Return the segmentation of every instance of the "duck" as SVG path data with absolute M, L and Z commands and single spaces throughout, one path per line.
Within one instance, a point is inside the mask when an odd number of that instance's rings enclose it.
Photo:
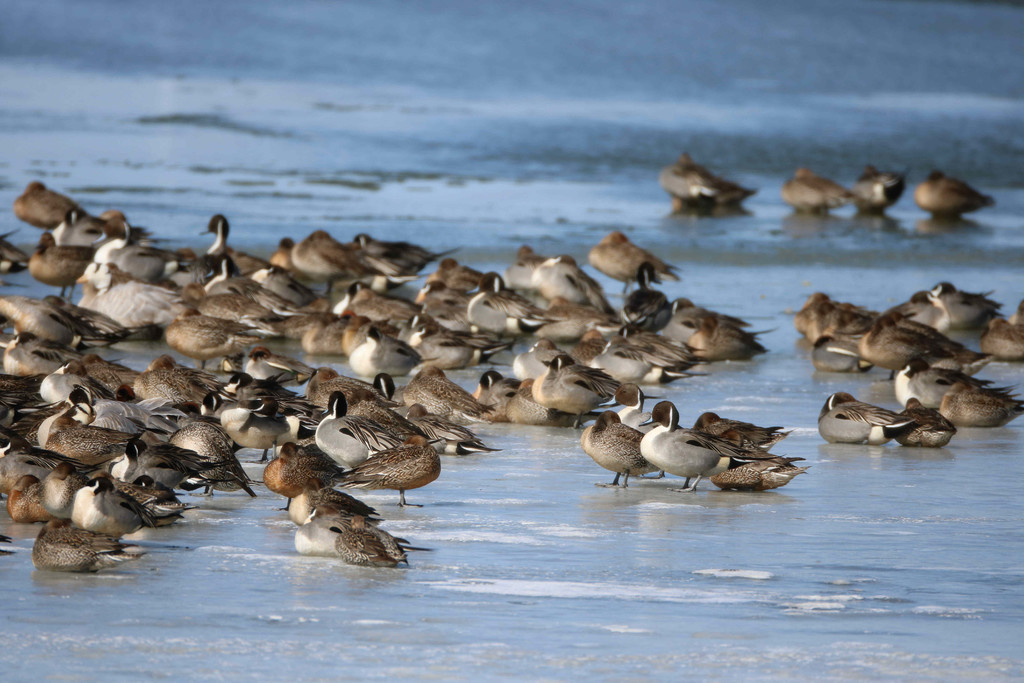
M 205 368 L 206 362 L 214 358 L 232 355 L 262 340 L 258 332 L 252 326 L 202 315 L 196 309 L 188 309 L 180 315 L 167 327 L 165 332 L 167 344 L 176 351 L 195 360 L 200 369 Z
M 532 394 L 535 401 L 543 406 L 576 415 L 576 427 L 585 414 L 613 397 L 620 383 L 600 369 L 579 365 L 568 354 L 562 354 L 555 357 L 549 364 L 545 373 L 534 381 L 532 388 Z
M 164 281 L 179 269 L 178 257 L 176 253 L 159 249 L 147 244 L 139 244 L 137 235 L 128 221 L 120 218 L 115 218 L 105 222 L 104 231 L 107 239 L 95 248 L 93 262 L 97 264 L 114 264 L 122 271 L 135 278 L 149 283 Z
M 416 275 L 430 262 L 446 256 L 456 250 L 450 250 L 442 252 L 433 252 L 423 247 L 404 241 L 390 241 L 378 240 L 364 233 L 353 236 L 353 243 L 361 252 L 363 260 L 384 273 L 396 275 Z
M 305 393 L 308 400 L 321 408 L 327 408 L 330 398 L 335 391 L 340 391 L 347 395 L 352 391 L 358 388 L 373 388 L 372 384 L 359 379 L 343 376 L 333 369 L 328 367 L 321 367 L 316 369 L 314 374 L 307 384 Z
M 185 310 L 180 292 L 167 287 L 143 282 L 128 275 L 113 263 L 98 264 L 94 262 L 89 264 L 79 281 L 83 286 L 83 295 L 78 305 L 106 315 L 126 328 L 140 328 L 148 326 L 165 327 Z
M 768 460 L 757 460 L 750 462 L 731 461 L 730 468 L 709 478 L 712 483 L 722 490 L 755 491 L 762 491 L 780 488 L 791 482 L 795 477 L 806 472 L 810 468 L 792 465 L 792 462 L 801 461 L 803 458 L 789 458 L 781 457 Z
M 534 331 L 535 336 L 555 342 L 576 343 L 589 331 L 596 330 L 602 333 L 611 333 L 618 329 L 617 317 L 597 310 L 589 306 L 573 303 L 560 297 L 551 300 L 544 314 L 551 322 L 546 323 Z
M 351 351 L 349 358 L 349 364 L 355 374 L 364 377 L 372 377 L 382 372 L 395 376 L 403 376 L 412 371 L 422 360 L 420 354 L 407 343 L 385 334 L 375 325 L 370 325 L 365 340 Z
M 204 476 L 208 464 L 198 454 L 190 450 L 168 443 L 158 443 L 150 445 L 141 439 L 135 438 L 126 443 L 124 457 L 113 461 L 109 471 L 116 478 L 125 482 L 133 482 L 140 477 L 145 476 L 157 483 L 171 489 L 180 487 L 186 479 L 210 483 Z
M 720 322 L 719 318 L 709 316 L 703 319 L 700 328 L 692 334 L 686 343 L 692 349 L 695 357 L 705 362 L 750 360 L 755 355 L 766 353 L 767 349 L 756 339 L 756 334 L 726 323 Z
M 505 378 L 498 372 L 491 369 L 482 374 L 477 386 L 472 395 L 482 405 L 489 409 L 489 418 L 491 422 L 508 422 L 507 408 L 509 403 L 519 390 L 520 381 L 513 378 Z
M 915 203 L 923 210 L 940 219 L 957 219 L 965 213 L 973 212 L 995 204 L 994 199 L 977 191 L 962 180 L 945 175 L 942 171 L 933 170 L 926 179 L 915 188 L 914 195 Z
M 818 423 L 819 434 L 830 443 L 842 443 L 880 445 L 894 438 L 902 432 L 908 432 L 917 427 L 913 420 L 886 409 L 858 401 L 850 394 L 845 392 L 838 392 L 829 396 L 819 414 Z
M 549 257 L 536 253 L 530 245 L 521 245 L 517 251 L 516 260 L 505 270 L 505 280 L 511 289 L 529 291 L 533 285 L 533 271 Z
M 782 199 L 797 212 L 806 213 L 827 214 L 829 210 L 841 207 L 855 200 L 855 195 L 834 181 L 820 176 L 806 168 L 798 168 L 793 177 L 782 186 Z
M 969 373 L 976 372 L 991 360 L 990 356 L 972 351 L 928 326 L 908 320 L 898 313 L 890 313 L 877 319 L 858 342 L 858 351 L 861 357 L 877 366 L 896 371 L 906 366 L 913 358 L 920 357 L 931 362 L 948 358 L 967 369 Z
M 668 323 L 672 314 L 671 307 L 665 295 L 661 292 L 652 288 L 650 284 L 660 282 L 654 267 L 650 262 L 644 262 L 638 267 L 635 277 L 639 286 L 637 290 L 629 294 L 624 302 L 621 314 L 623 322 L 650 331 L 655 332 L 665 327 Z
M 896 436 L 896 440 L 901 446 L 936 448 L 944 447 L 948 444 L 957 431 L 955 426 L 935 409 L 923 406 L 917 398 L 910 398 L 901 414 L 907 418 L 913 420 L 916 426 L 913 430 L 902 432 Z
M 939 407 L 939 413 L 957 427 L 982 427 L 987 428 L 1004 426 L 1024 413 L 1024 403 L 1007 390 L 981 387 L 964 382 L 957 382 L 950 387 L 943 397 Z
M 68 399 L 74 390 L 80 387 L 87 391 L 91 397 L 103 399 L 114 399 L 114 392 L 101 382 L 89 376 L 87 368 L 81 360 L 73 359 L 65 363 L 59 368 L 45 377 L 41 383 L 39 392 L 42 399 L 48 403 L 59 403 Z
M 247 361 L 244 367 L 244 372 L 256 379 L 275 379 L 282 384 L 303 384 L 311 378 L 315 370 L 306 364 L 292 358 L 271 352 L 266 346 L 258 345 L 250 350 Z
M 329 297 L 335 281 L 342 280 L 353 280 L 374 275 L 373 271 L 361 262 L 355 250 L 339 242 L 322 230 L 317 230 L 293 246 L 290 254 L 293 271 L 302 279 L 316 283 L 328 283 L 327 293 Z
M 782 426 L 762 427 L 749 423 L 721 417 L 713 412 L 705 412 L 698 417 L 693 426 L 693 430 L 725 438 L 738 437 L 737 445 L 746 445 L 751 444 L 763 449 L 768 450 L 788 436 L 792 432 L 784 431 Z
M 447 329 L 428 316 L 418 315 L 411 321 L 412 331 L 408 340 L 409 345 L 419 353 L 423 362 L 445 370 L 462 368 L 481 363 L 496 354 L 511 348 L 513 342 L 501 340 L 494 336 L 486 334 L 460 333 Z
M 294 546 L 299 555 L 323 557 L 340 557 L 340 553 L 337 547 L 337 539 L 341 532 L 341 528 L 347 520 L 347 516 L 341 514 L 336 510 L 327 505 L 323 505 L 310 510 L 307 516 L 297 529 L 294 538 Z
M 682 489 L 668 489 L 679 492 L 696 492 L 701 480 L 724 472 L 736 464 L 775 458 L 761 449 L 740 446 L 727 439 L 678 427 L 679 414 L 675 405 L 668 401 L 661 401 L 653 408 L 651 420 L 655 424 L 651 431 L 644 435 L 640 443 L 641 454 L 654 467 L 667 473 L 686 478 Z
M 5 373 L 18 376 L 47 375 L 55 371 L 70 359 L 81 359 L 82 354 L 67 346 L 54 342 L 37 338 L 34 334 L 26 332 L 15 335 L 7 344 L 4 350 L 3 367 Z
M 316 478 L 311 478 L 307 482 L 301 494 L 290 499 L 288 510 L 289 519 L 297 525 L 302 526 L 312 513 L 314 509 L 325 508 L 330 508 L 345 515 L 361 515 L 367 518 L 374 518 L 378 514 L 374 508 L 344 492 L 323 485 Z
M 104 230 L 108 219 L 123 218 L 123 214 L 119 211 L 108 211 L 98 216 L 93 216 L 80 209 L 71 209 L 65 215 L 63 220 L 53 230 L 53 237 L 58 246 L 94 247 L 95 243 L 103 239 L 105 234 Z
M 407 418 L 435 447 L 439 453 L 454 455 L 468 455 L 478 453 L 495 452 L 501 450 L 488 447 L 468 428 L 436 415 L 431 414 L 425 407 L 419 404 L 413 404 L 408 411 Z
M 9 492 L 6 507 L 8 514 L 13 522 L 27 524 L 48 521 L 55 518 L 42 504 L 42 485 L 39 479 L 33 475 L 27 474 L 19 478 Z
M 112 479 L 108 476 L 97 476 L 89 481 L 87 485 L 76 492 L 72 511 L 71 520 L 80 528 L 109 535 L 116 538 L 132 533 L 144 527 L 153 527 L 157 525 L 151 513 L 129 496 L 116 490 Z
M 958 330 L 967 329 L 980 329 L 985 327 L 990 320 L 999 316 L 1000 303 L 987 298 L 991 292 L 981 293 L 970 293 L 959 290 L 949 282 L 940 282 L 928 294 L 931 301 L 946 312 L 950 319 L 949 328 Z
M 225 256 L 229 257 L 237 266 L 242 275 L 249 276 L 258 271 L 269 268 L 272 264 L 262 259 L 233 249 L 227 245 L 227 240 L 230 233 L 230 226 L 227 218 L 221 214 L 216 214 L 210 218 L 206 232 L 215 236 L 214 241 L 206 252 L 207 260 Z
M 580 268 L 573 257 L 569 255 L 561 255 L 546 260 L 534 269 L 532 276 L 532 289 L 549 302 L 557 298 L 561 298 L 573 303 L 588 305 L 605 314 L 612 314 L 614 311 L 606 299 L 601 285 Z
M 520 380 L 531 378 L 534 379 L 542 375 L 546 370 L 548 363 L 561 353 L 557 346 L 549 339 L 540 339 L 526 351 L 515 356 L 512 366 L 514 376 Z
M 651 427 L 650 423 L 651 413 L 644 410 L 644 403 L 647 397 L 638 384 L 626 382 L 620 385 L 614 396 L 615 403 L 624 406 L 617 411 L 620 422 L 625 425 L 644 433 L 650 431 Z
M 851 188 L 854 203 L 860 213 L 869 214 L 883 214 L 886 209 L 898 201 L 905 189 L 905 175 L 897 172 L 881 172 L 871 165 L 867 165 L 862 174 Z
M 814 368 L 819 371 L 841 373 L 865 372 L 874 367 L 872 363 L 860 358 L 857 341 L 850 339 L 840 339 L 826 334 L 819 337 L 814 343 L 811 357 Z
M 1017 361 L 1024 361 L 1024 326 L 1012 324 L 1004 318 L 992 318 L 980 338 L 980 350 L 1000 360 Z
M 350 331 L 351 318 L 336 316 L 332 314 L 318 314 L 309 319 L 309 323 L 300 340 L 300 344 L 304 352 L 309 355 L 323 356 L 328 355 L 344 355 L 343 342 L 346 336 Z
M 272 265 L 253 272 L 249 277 L 263 288 L 288 302 L 293 306 L 299 308 L 310 306 L 317 302 L 317 296 L 307 287 L 296 280 L 290 273 L 288 268 Z
M 469 301 L 466 308 L 467 317 L 475 331 L 483 331 L 514 336 L 532 332 L 550 321 L 543 311 L 515 292 L 506 288 L 504 281 L 498 273 L 490 272 L 480 277 L 479 290 Z
M 671 304 L 671 316 L 668 323 L 661 331 L 662 335 L 672 340 L 684 343 L 700 328 L 704 319 L 710 317 L 716 318 L 719 322 L 740 328 L 750 327 L 749 323 L 739 318 L 696 306 L 689 298 L 681 297 L 674 300 Z
M 756 189 L 749 189 L 714 174 L 704 167 L 696 163 L 689 154 L 684 152 L 680 155 L 675 164 L 664 168 L 659 175 L 660 186 L 672 197 L 672 213 L 680 213 L 687 209 L 706 211 L 715 208 L 727 208 L 739 206 L 742 201 L 756 193 Z
M 607 345 L 607 341 L 602 331 L 595 329 L 586 332 L 569 352 L 569 355 L 578 363 L 589 366 L 597 356 L 604 352 Z
M 694 364 L 690 362 L 677 362 L 669 366 L 662 364 L 661 358 L 642 347 L 633 345 L 629 337 L 615 336 L 608 341 L 603 351 L 591 360 L 589 366 L 603 371 L 616 381 L 624 383 L 647 384 L 666 384 L 681 378 L 692 376 L 687 370 Z
M 203 459 L 205 466 L 203 471 L 205 489 L 203 495 L 212 495 L 213 491 L 231 492 L 241 490 L 251 497 L 258 497 L 251 487 L 252 483 L 235 454 L 234 442 L 226 433 L 217 421 L 196 416 L 183 422 L 178 430 L 169 436 L 168 443 L 193 452 Z
M 344 474 L 339 484 L 342 488 L 383 489 L 399 490 L 399 507 L 411 506 L 418 507 L 422 506 L 406 503 L 405 491 L 423 487 L 436 480 L 441 472 L 441 463 L 437 452 L 427 441 L 425 437 L 416 435 L 408 438 L 403 445 L 377 453 Z
M 320 450 L 336 463 L 351 468 L 359 466 L 373 454 L 394 448 L 402 444 L 403 440 L 389 432 L 381 425 L 373 420 L 362 416 L 348 415 L 348 402 L 344 393 L 340 391 L 336 391 L 331 394 L 325 415 L 316 428 L 315 441 Z
M 448 378 L 442 369 L 426 364 L 403 389 L 402 401 L 407 407 L 416 404 L 421 404 L 431 413 L 457 422 L 461 424 L 488 421 L 490 410 L 475 399 L 471 394 Z
M 410 546 L 405 539 L 395 537 L 376 526 L 368 523 L 363 515 L 354 515 L 339 526 L 330 529 L 337 534 L 336 547 L 341 558 L 348 564 L 358 566 L 381 567 L 393 568 L 400 564 L 408 564 L 407 551 L 427 549 Z
M 77 202 L 62 194 L 48 188 L 41 181 L 33 181 L 28 184 L 23 192 L 14 200 L 13 207 L 15 216 L 20 220 L 38 228 L 49 230 L 56 228 L 64 219 L 68 212 L 72 210 L 82 211 Z
M 620 476 L 624 476 L 621 487 L 628 488 L 628 478 L 633 475 L 642 475 L 657 470 L 654 466 L 644 458 L 640 451 L 640 443 L 645 435 L 639 431 L 621 423 L 618 414 L 607 410 L 599 416 L 593 425 L 587 427 L 582 433 L 580 442 L 584 452 L 588 455 L 601 467 L 615 473 L 613 481 L 608 484 L 597 483 L 598 486 L 613 487 L 619 486 Z
M 40 531 L 33 545 L 32 556 L 33 567 L 43 571 L 82 572 L 95 572 L 116 566 L 126 561 L 140 558 L 142 554 L 126 552 L 133 546 L 121 543 L 112 535 L 72 527 L 70 520 L 50 520 Z
M 877 313 L 851 303 L 834 301 L 824 292 L 814 292 L 805 302 L 794 318 L 794 325 L 798 332 L 812 342 L 824 334 L 837 335 L 860 335 L 869 330 L 878 316 Z
M 533 390 L 536 380 L 532 379 L 521 380 L 511 397 L 507 397 L 504 409 L 505 419 L 510 423 L 527 425 L 564 428 L 577 426 L 579 419 L 577 415 L 545 406 L 537 402 L 533 395 Z M 504 391 L 511 391 L 510 387 Z
M 11 244 L 8 239 L 14 232 L 14 231 L 0 235 L 0 274 L 14 273 L 23 271 L 27 268 L 27 264 L 30 257 L 25 252 Z
M 445 258 L 439 262 L 437 270 L 425 279 L 425 285 L 442 284 L 449 290 L 456 292 L 467 292 L 477 287 L 484 273 L 459 263 L 453 258 Z
M 240 446 L 262 450 L 261 462 L 266 462 L 268 451 L 284 439 L 294 440 L 299 429 L 298 418 L 283 415 L 279 413 L 277 400 L 267 397 L 262 397 L 238 402 L 235 407 L 224 410 L 220 417 L 221 425 L 230 438 Z
M 132 388 L 138 398 L 142 400 L 158 398 L 173 404 L 192 403 L 201 404 L 206 396 L 212 392 L 219 392 L 224 386 L 211 375 L 203 371 L 179 366 L 170 355 L 164 354 L 151 361 L 146 370 L 138 375 L 133 383 Z
M 887 315 L 894 312 L 898 313 L 905 318 L 931 327 L 944 334 L 948 332 L 951 327 L 952 319 L 949 312 L 935 297 L 931 292 L 922 290 L 914 293 L 908 301 L 897 305 L 885 311 L 882 315 Z
M 41 503 L 44 509 L 55 518 L 62 519 L 70 519 L 74 503 L 74 498 L 77 491 L 88 484 L 88 479 L 76 471 L 75 467 L 69 462 L 61 462 L 48 473 L 42 481 Z
M 287 498 L 295 498 L 304 491 L 310 478 L 315 479 L 323 486 L 331 486 L 342 477 L 345 471 L 318 449 L 301 449 L 293 442 L 287 442 L 280 447 L 276 458 L 267 463 L 263 473 L 263 481 L 269 490 Z
M 94 248 L 83 246 L 59 246 L 51 233 L 43 233 L 35 250 L 29 259 L 28 268 L 32 277 L 44 284 L 61 288 L 60 297 L 73 295 L 76 283 L 93 259 Z
M 955 383 L 963 383 L 981 388 L 990 386 L 992 381 L 976 379 L 958 370 L 930 364 L 922 358 L 914 358 L 894 376 L 894 388 L 896 400 L 905 407 L 911 399 L 918 399 L 924 407 L 938 409 L 944 395 Z
M 334 313 L 340 315 L 346 312 L 365 317 L 375 322 L 387 322 L 398 325 L 407 322 L 420 312 L 420 307 L 415 304 L 404 299 L 378 293 L 360 281 L 356 281 L 350 284 L 344 297 L 340 299 L 333 309 Z

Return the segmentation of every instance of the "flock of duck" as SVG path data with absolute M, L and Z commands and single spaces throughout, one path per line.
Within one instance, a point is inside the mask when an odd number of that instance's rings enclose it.
M 415 547 L 383 530 L 376 510 L 340 489 L 389 489 L 407 506 L 406 494 L 439 478 L 443 456 L 494 452 L 473 430 L 492 422 L 572 428 L 594 421 L 581 432 L 581 449 L 625 488 L 631 477 L 679 476 L 690 493 L 706 478 L 721 489 L 761 491 L 784 486 L 808 469 L 770 451 L 788 432 L 705 413 L 686 429 L 674 404 L 662 400 L 646 412 L 644 387 L 697 376 L 696 364 L 746 360 L 766 351 L 746 321 L 701 307 L 682 297 L 671 302 L 655 285 L 678 278 L 675 269 L 619 232 L 608 233 L 587 255 L 591 267 L 624 285 L 623 305 L 613 308 L 600 285 L 569 255 L 542 256 L 524 245 L 503 274 L 481 271 L 407 242 L 383 242 L 361 234 L 346 244 L 319 230 L 297 242 L 286 237 L 267 261 L 230 248 L 228 219 L 216 214 L 207 225 L 213 242 L 205 252 L 164 250 L 118 210 L 92 216 L 71 199 L 33 181 L 13 203 L 16 217 L 45 231 L 31 256 L 0 238 L 0 272 L 27 270 L 38 281 L 61 290 L 61 297 L 0 296 L 4 374 L 0 376 L 0 489 L 13 522 L 43 524 L 31 554 L 37 569 L 94 572 L 140 555 L 120 538 L 142 528 L 172 525 L 190 508 L 174 491 L 257 493 L 236 453 L 242 448 L 262 450 L 263 485 L 287 499 L 297 552 L 371 566 L 397 566 Z M 938 447 L 948 443 L 958 427 L 1002 426 L 1024 412 L 1024 405 L 1008 390 L 974 377 L 992 358 L 1024 360 L 1024 309 L 1004 321 L 996 301 L 942 283 L 883 313 L 814 293 L 795 317 L 796 329 L 813 344 L 813 365 L 826 372 L 862 372 L 874 366 L 892 371 L 900 413 L 858 401 L 846 392 L 829 396 L 818 419 L 819 432 L 829 442 Z M 738 202 L 752 192 L 711 175 L 684 155 L 661 179 L 676 200 Z M 198 367 L 185 367 L 165 353 L 139 371 L 101 357 L 94 347 L 158 338 Z M 496 354 L 516 351 L 509 378 L 489 368 L 470 394 L 444 372 L 483 363 Z M 267 339 L 296 340 L 308 356 L 347 357 L 353 378 L 270 350 Z M 898 198 L 903 176 L 877 174 L 883 189 L 855 189 L 848 196 Z M 950 329 L 983 329 L 978 353 L 948 338 Z M 439 262 L 411 300 L 389 292 L 417 279 L 434 260 Z M 808 187 L 826 188 L 821 179 L 798 173 L 804 189 L 783 191 L 810 203 Z M 915 195 L 924 208 L 933 191 L 919 188 Z M 77 305 L 62 297 L 82 288 Z M 394 379 L 413 375 L 404 387 Z

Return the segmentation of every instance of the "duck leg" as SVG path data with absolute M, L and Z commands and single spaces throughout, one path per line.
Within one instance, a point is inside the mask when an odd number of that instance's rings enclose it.
M 423 507 L 423 504 L 410 504 L 406 502 L 405 497 L 405 493 L 404 489 L 400 489 L 400 498 L 399 507 L 407 507 L 405 506 L 414 507 Z
M 690 478 L 687 478 L 685 484 L 686 488 L 677 488 L 669 489 L 670 491 L 679 492 L 697 492 L 697 486 L 702 478 L 702 475 L 698 475 L 692 486 L 689 485 Z
M 267 461 L 268 459 L 268 453 L 269 449 L 264 449 L 262 455 L 260 462 L 262 463 Z
M 620 477 L 620 473 L 616 473 L 614 478 L 611 483 L 595 483 L 595 486 L 602 487 L 617 487 L 620 485 L 618 484 Z M 628 480 L 628 473 L 627 478 Z

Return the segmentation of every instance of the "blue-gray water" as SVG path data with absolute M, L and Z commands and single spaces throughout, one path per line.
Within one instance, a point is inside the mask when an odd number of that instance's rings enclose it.
M 28 181 L 39 178 L 96 211 L 115 207 L 175 244 L 199 245 L 208 216 L 219 211 L 231 218 L 233 246 L 266 253 L 282 238 L 324 227 L 343 240 L 360 231 L 451 249 L 473 265 L 498 266 L 522 243 L 579 257 L 606 232 L 620 228 L 680 266 L 684 279 L 663 289 L 753 321 L 771 352 L 750 363 L 723 364 L 664 391 L 689 421 L 705 410 L 795 430 L 776 450 L 808 459 L 811 470 L 777 493 L 673 495 L 670 482 L 637 482 L 624 492 L 593 487 L 610 478 L 580 451 L 573 431 L 485 426 L 479 430 L 501 453 L 446 461 L 441 479 L 409 496 L 425 508 L 398 510 L 392 494 L 367 494 L 394 532 L 435 550 L 413 556 L 408 571 L 369 571 L 296 555 L 280 498 L 216 495 L 184 523 L 143 536 L 178 548 L 156 551 L 125 569 L 92 577 L 34 573 L 27 553 L 37 528 L 0 522 L 20 553 L 0 559 L 3 592 L 0 663 L 9 678 L 299 678 L 718 678 L 1020 678 L 1024 632 L 1021 427 L 964 431 L 940 451 L 824 445 L 814 429 L 818 409 L 833 390 L 895 407 L 885 372 L 855 377 L 815 375 L 789 315 L 814 290 L 881 309 L 942 280 L 992 295 L 1012 310 L 1024 294 L 1024 50 L 1024 10 L 1011 4 L 900 2 L 687 2 L 466 3 L 4 3 L 0 34 L 0 202 L 7 207 Z M 998 205 L 953 228 L 931 223 L 905 195 L 886 221 L 794 218 L 779 199 L 779 187 L 800 164 L 850 184 L 866 163 L 908 171 L 913 184 L 938 167 L 995 196 Z M 759 189 L 744 215 L 718 219 L 670 218 L 656 172 L 685 149 L 715 170 Z M 1021 382 L 1021 366 L 996 363 L 982 373 L 1002 385 Z M 4 212 L 0 230 L 29 245 L 39 234 Z M 26 275 L 5 276 L 14 293 L 45 294 Z M 130 348 L 109 353 L 139 367 L 154 350 Z M 454 375 L 470 387 L 478 372 Z

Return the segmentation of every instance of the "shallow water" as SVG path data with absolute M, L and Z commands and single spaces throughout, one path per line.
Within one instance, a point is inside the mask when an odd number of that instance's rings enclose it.
M 752 362 L 708 366 L 704 375 L 659 390 L 689 421 L 705 410 L 794 430 L 776 451 L 806 458 L 812 469 L 782 490 L 760 494 L 670 492 L 673 481 L 637 481 L 625 491 L 593 487 L 612 478 L 582 454 L 574 431 L 485 425 L 479 433 L 501 453 L 445 460 L 440 480 L 408 496 L 426 507 L 398 510 L 393 493 L 362 494 L 388 520 L 385 528 L 433 551 L 414 555 L 407 570 L 373 571 L 294 554 L 293 530 L 276 496 L 195 498 L 186 523 L 140 535 L 151 552 L 125 568 L 92 577 L 33 572 L 28 553 L 37 528 L 0 521 L 0 532 L 15 537 L 15 556 L 0 557 L 4 593 L 1 662 L 10 678 L 302 678 L 664 678 L 1019 678 L 1024 550 L 1020 427 L 962 431 L 948 448 L 934 451 L 826 445 L 814 425 L 824 397 L 839 389 L 894 408 L 891 385 L 880 370 L 857 377 L 815 374 L 790 316 L 814 290 L 881 310 L 945 279 L 968 291 L 989 291 L 1010 310 L 1024 294 L 1024 180 L 1020 165 L 1024 124 L 1022 9 L 1007 4 L 862 1 L 842 3 L 657 3 L 519 4 L 514 12 L 462 4 L 186 4 L 175 13 L 156 3 L 23 3 L 6 7 L 0 37 L 0 201 L 7 206 L 32 178 L 70 193 L 91 211 L 117 207 L 173 244 L 199 246 L 210 214 L 229 216 L 234 247 L 267 253 L 281 237 L 326 228 L 343 240 L 358 232 L 459 250 L 460 260 L 500 268 L 521 243 L 578 257 L 611 229 L 621 229 L 679 266 L 684 278 L 663 290 L 750 320 L 771 352 Z M 885 221 L 791 217 L 777 192 L 797 164 L 851 183 L 864 163 L 909 170 L 912 184 L 938 166 L 995 196 L 998 205 L 959 225 L 935 225 L 905 196 Z M 719 219 L 672 217 L 655 177 L 681 150 L 758 191 L 743 214 Z M 18 243 L 33 244 L 39 233 L 4 213 L 0 225 Z M 1020 365 L 992 364 L 982 374 L 1000 384 L 1020 384 Z M 107 352 L 140 367 L 155 350 L 139 344 Z M 11 293 L 47 294 L 25 275 L 5 276 Z M 471 388 L 479 371 L 453 375 Z M 258 477 L 257 452 L 242 453 Z

